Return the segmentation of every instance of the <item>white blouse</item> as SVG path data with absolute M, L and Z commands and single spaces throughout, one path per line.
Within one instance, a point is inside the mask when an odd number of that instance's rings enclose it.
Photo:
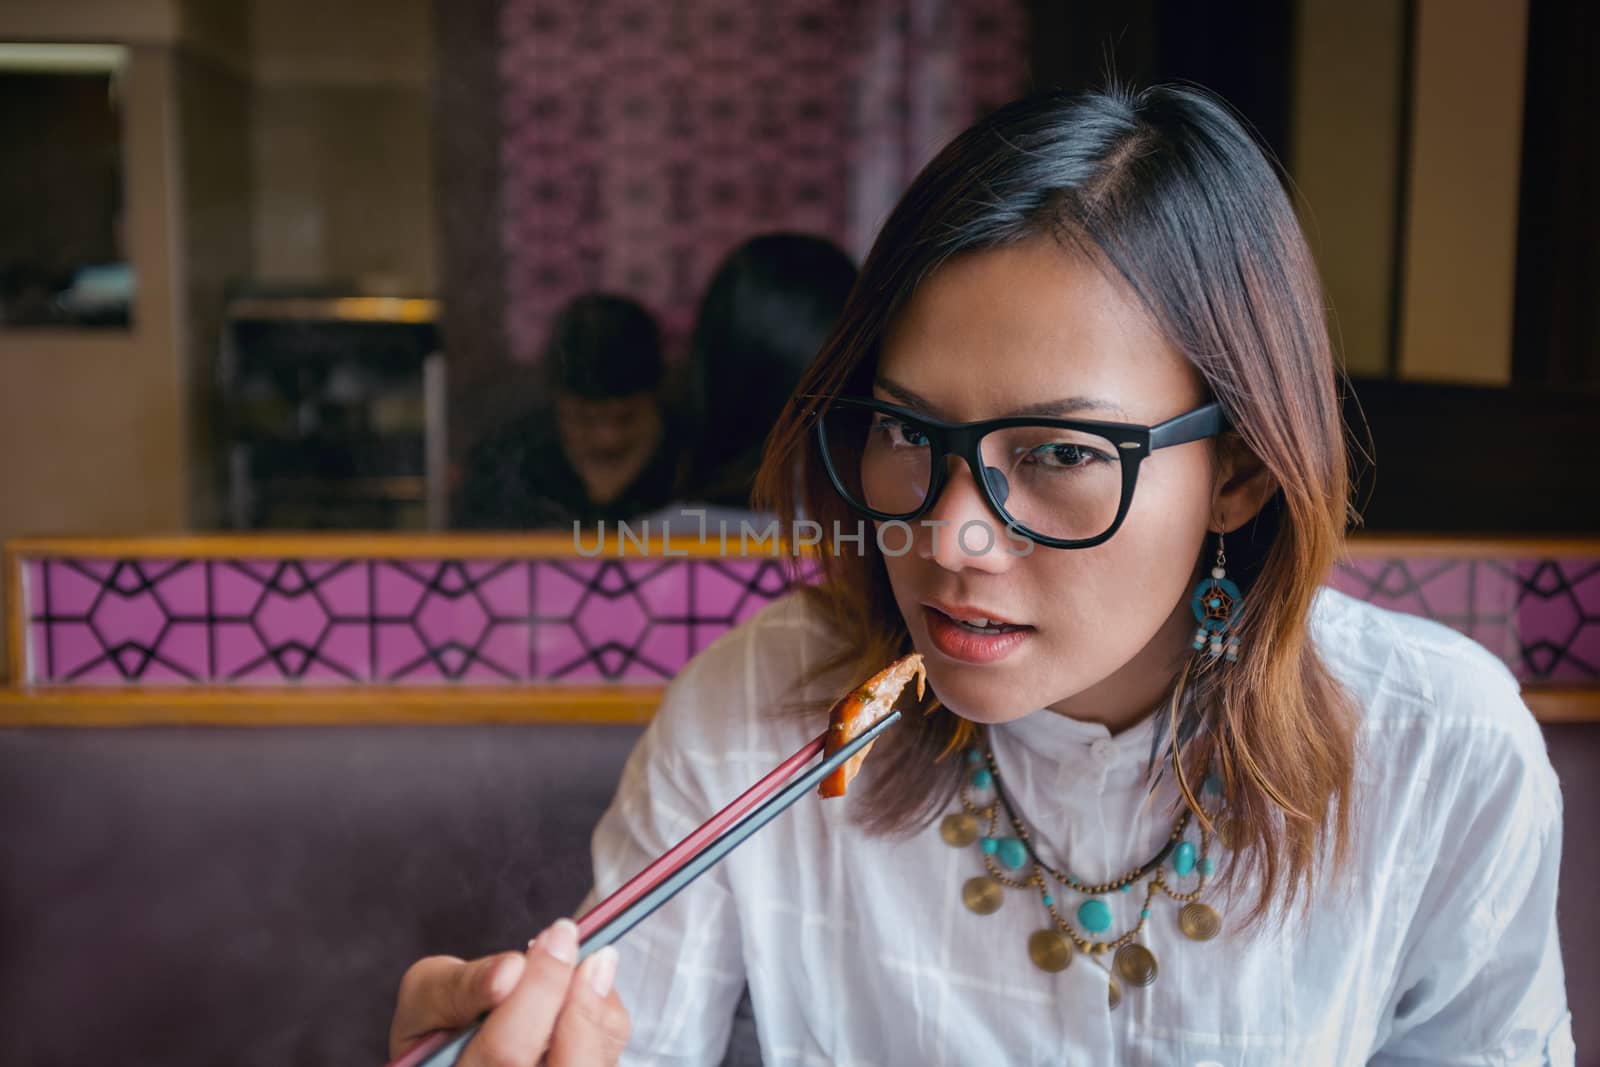
M 1048 974 L 1029 962 L 1028 936 L 1050 923 L 1037 892 L 1007 889 L 999 911 L 982 917 L 962 905 L 962 884 L 985 871 L 978 846 L 949 847 L 934 824 L 908 838 L 869 837 L 847 818 L 857 798 L 800 801 L 622 940 L 618 987 L 635 1027 L 627 1065 L 717 1065 L 724 1054 L 741 989 L 748 984 L 765 1065 L 1108 1065 L 1574 1064 L 1574 1055 L 1555 920 L 1562 800 L 1541 734 L 1508 670 L 1475 643 L 1435 623 L 1383 611 L 1325 588 L 1315 602 L 1311 631 L 1326 662 L 1364 711 L 1350 880 L 1322 886 L 1311 916 L 1243 938 L 1228 923 L 1251 899 L 1248 884 L 1234 905 L 1207 892 L 1224 932 L 1207 942 L 1180 933 L 1177 903 L 1157 893 L 1140 942 L 1154 952 L 1160 973 L 1149 987 L 1123 985 L 1120 1006 L 1108 1007 L 1106 959 L 1078 954 L 1064 970 Z M 787 596 L 723 637 L 681 671 L 626 767 L 617 796 L 594 833 L 595 893 L 608 893 L 819 731 L 823 723 L 770 712 L 795 696 L 797 678 L 833 641 L 799 596 Z M 1170 832 L 1170 773 L 1147 803 L 1152 716 L 1122 734 L 1041 710 L 990 732 L 996 767 L 1044 859 L 1085 879 L 1114 878 L 1155 854 Z M 1144 885 L 1107 896 L 1114 919 L 1106 940 L 1137 923 Z M 1071 921 L 1082 896 L 1058 888 L 1057 907 Z M 831 699 L 850 679 L 818 681 L 811 695 Z M 1170 873 L 1180 892 L 1196 883 Z

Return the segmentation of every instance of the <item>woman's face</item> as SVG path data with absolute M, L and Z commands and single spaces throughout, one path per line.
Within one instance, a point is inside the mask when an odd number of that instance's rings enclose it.
M 986 505 L 965 461 L 952 458 L 940 498 L 914 529 L 911 551 L 885 559 L 895 598 L 942 703 L 969 720 L 999 724 L 1044 707 L 1118 728 L 1138 720 L 1160 700 L 1186 652 L 1195 625 L 1186 602 L 1208 529 L 1214 524 L 1215 442 L 1202 441 L 1154 451 L 1142 464 L 1130 510 L 1111 540 L 1090 549 L 1062 550 L 1033 545 L 1029 554 Z M 1194 368 L 1166 343 L 1135 298 L 1090 263 L 1046 238 L 952 259 L 921 285 L 885 337 L 873 395 L 949 421 L 966 422 L 1058 407 L 1063 417 L 1153 425 L 1203 404 L 1203 383 Z M 951 617 L 1001 619 L 1020 628 L 998 638 L 961 627 Z M 955 533 L 975 519 L 995 532 L 993 549 L 975 528 L 962 543 Z M 902 535 L 886 530 L 883 543 L 898 551 Z

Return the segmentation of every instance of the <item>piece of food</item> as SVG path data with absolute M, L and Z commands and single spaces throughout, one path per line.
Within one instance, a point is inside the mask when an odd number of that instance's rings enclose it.
M 925 668 L 920 654 L 912 653 L 897 660 L 837 702 L 831 711 L 823 757 L 831 756 L 869 728 L 891 710 L 907 684 L 915 677 L 917 684 L 917 695 L 920 700 L 925 692 Z M 876 741 L 874 740 L 823 780 L 819 787 L 819 794 L 826 798 L 843 796 Z

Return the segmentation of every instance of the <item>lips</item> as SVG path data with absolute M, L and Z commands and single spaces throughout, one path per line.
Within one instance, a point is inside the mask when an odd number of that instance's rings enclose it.
M 1006 658 L 1028 641 L 1035 631 L 1032 626 L 1010 623 L 970 607 L 946 609 L 933 603 L 924 603 L 923 611 L 929 637 L 934 650 L 951 660 L 970 665 L 993 664 Z
M 936 600 L 926 600 L 924 606 L 942 614 L 955 621 L 964 623 L 1002 627 L 1015 627 L 1023 625 L 1005 618 L 998 613 L 978 606 L 953 604 Z

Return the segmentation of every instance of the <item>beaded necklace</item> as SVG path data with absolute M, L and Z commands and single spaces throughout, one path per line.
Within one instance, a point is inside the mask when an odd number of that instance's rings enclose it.
M 1221 929 L 1221 919 L 1213 908 L 1198 900 L 1215 865 L 1209 854 L 1212 835 L 1201 826 L 1199 847 L 1184 838 L 1192 817 L 1186 809 L 1176 821 L 1167 841 L 1154 857 L 1118 878 L 1102 883 L 1088 883 L 1041 860 L 1031 836 L 1003 788 L 992 751 L 986 746 L 969 749 L 960 795 L 963 811 L 946 816 L 939 830 L 944 841 L 955 848 L 979 844 L 986 873 L 967 880 L 961 889 L 964 905 L 979 916 L 995 913 L 1003 904 L 1004 888 L 1037 890 L 1052 924 L 1033 932 L 1028 941 L 1029 957 L 1036 967 L 1047 972 L 1062 972 L 1077 954 L 1086 955 L 1108 973 L 1108 1004 L 1114 1010 L 1122 1000 L 1122 984 L 1145 988 L 1154 982 L 1160 969 L 1156 957 L 1139 939 L 1151 914 L 1151 903 L 1159 892 L 1184 905 L 1177 916 L 1180 931 L 1193 941 L 1211 940 Z M 1149 878 L 1138 923 L 1111 940 L 1092 940 L 1079 934 L 1058 907 L 1051 880 L 1086 897 L 1076 910 L 1076 923 L 1091 935 L 1104 934 L 1113 925 L 1111 907 L 1099 897 L 1112 892 L 1125 892 Z M 1164 866 L 1170 856 L 1174 877 L 1198 876 L 1193 888 L 1183 893 L 1168 883 Z M 1215 776 L 1206 779 L 1205 793 L 1221 792 Z M 1002 812 L 1012 836 L 998 835 Z M 983 803 L 973 799 L 974 790 L 988 795 Z M 1113 965 L 1108 969 L 1102 959 L 1110 952 Z

